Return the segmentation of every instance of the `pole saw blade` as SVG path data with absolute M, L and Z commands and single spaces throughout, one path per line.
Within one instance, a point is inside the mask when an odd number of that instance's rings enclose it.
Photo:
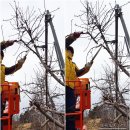
M 93 63 L 94 60 L 100 51 L 102 47 L 102 45 L 93 57 L 90 62 L 91 63 Z

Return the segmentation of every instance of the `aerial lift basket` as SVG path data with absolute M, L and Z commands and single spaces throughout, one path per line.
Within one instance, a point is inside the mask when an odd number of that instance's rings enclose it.
M 5 103 L 5 108 L 3 112 L 2 113 L 1 118 L 2 126 L 2 130 L 12 130 L 12 117 L 14 114 L 18 114 L 19 112 L 20 95 L 20 90 L 19 90 L 20 88 L 18 83 L 16 82 L 3 82 L 5 83 L 1 85 L 2 89 L 2 93 L 1 97 L 2 103 Z
M 74 81 L 65 81 L 69 83 L 70 82 L 71 82 L 71 84 L 73 83 L 75 87 L 74 90 L 75 91 L 75 95 L 79 100 L 79 102 L 77 102 L 76 109 L 77 110 L 73 113 L 67 113 L 66 116 L 75 116 L 75 119 L 76 127 L 78 130 L 82 130 L 83 124 L 83 114 L 84 110 L 92 108 L 91 107 L 91 96 L 90 83 L 88 78 L 78 78 L 78 79 Z

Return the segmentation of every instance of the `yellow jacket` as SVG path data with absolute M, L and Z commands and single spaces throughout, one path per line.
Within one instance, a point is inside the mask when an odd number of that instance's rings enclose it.
M 0 68 L 1 73 L 0 71 L 1 76 L 1 80 L 0 78 L 1 82 L 0 80 L 1 84 L 3 84 L 5 80 L 5 65 L 1 64 L 1 70 Z
M 67 50 L 66 50 L 65 54 L 66 52 L 66 56 L 65 61 L 66 59 L 65 64 L 66 62 L 65 67 L 65 71 L 66 85 L 67 86 L 71 87 L 73 90 L 75 85 L 74 81 L 78 80 L 78 76 L 79 77 L 85 74 L 89 71 L 90 67 L 84 67 L 81 69 L 80 70 L 74 62 L 72 62 L 72 58 L 69 54 Z
M 76 72 L 76 68 L 77 68 L 76 64 L 72 62 L 72 57 L 70 57 L 68 51 L 66 50 L 65 54 L 66 52 L 66 57 L 65 61 L 66 59 L 65 64 L 66 62 L 65 67 L 65 74 L 66 82 L 66 86 L 68 86 L 72 88 L 73 90 L 74 88 L 74 82 L 70 82 L 70 80 L 76 80 L 77 77 Z
M 0 73 L 1 78 L 0 79 L 0 84 L 3 84 L 5 80 L 5 65 L 1 64 Z M 0 93 L 2 91 L 2 87 L 0 85 Z
M 5 65 L 1 64 L 0 73 L 0 77 L 1 75 L 0 80 L 0 84 L 3 84 L 5 80 L 5 75 L 13 74 L 15 72 L 21 68 L 24 62 L 18 62 L 18 63 L 11 67 L 5 67 Z M 1 85 L 0 87 L 0 93 L 2 90 Z

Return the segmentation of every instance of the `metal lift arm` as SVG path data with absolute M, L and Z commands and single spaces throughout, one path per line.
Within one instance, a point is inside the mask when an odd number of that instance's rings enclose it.
M 62 72 L 63 73 L 64 73 L 63 69 L 64 71 L 64 61 L 61 51 L 57 37 L 54 27 L 52 22 L 52 18 L 50 17 L 49 23 L 51 28 L 54 39 L 54 43 L 57 56 L 60 68 Z
M 129 35 L 125 22 L 121 11 L 121 7 L 119 7 L 119 15 L 122 25 L 125 35 L 126 39 L 126 44 L 127 50 L 129 54 L 130 57 L 130 39 Z

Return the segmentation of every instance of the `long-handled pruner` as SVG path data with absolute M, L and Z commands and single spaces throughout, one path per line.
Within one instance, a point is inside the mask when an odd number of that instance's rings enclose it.
M 92 64 L 94 60 L 100 51 L 102 47 L 102 44 L 101 46 L 94 56 L 93 57 L 90 62 Z

